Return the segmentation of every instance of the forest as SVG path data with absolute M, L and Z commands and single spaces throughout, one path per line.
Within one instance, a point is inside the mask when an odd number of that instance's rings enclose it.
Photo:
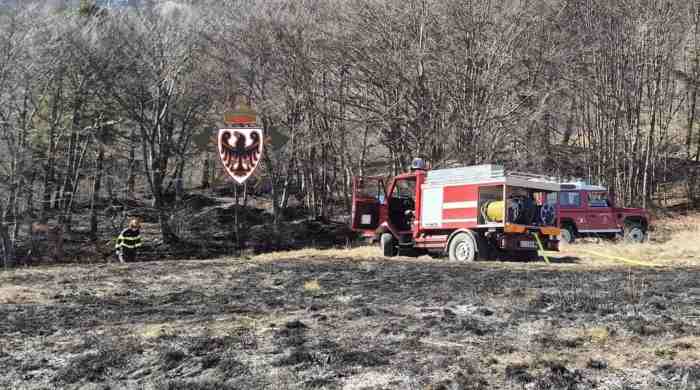
M 486 163 L 502 164 L 508 168 L 607 185 L 621 205 L 667 207 L 663 200 L 673 195 L 689 206 L 697 205 L 700 173 L 700 128 L 697 109 L 700 84 L 700 4 L 695 1 L 624 0 L 261 0 L 145 1 L 138 6 L 111 7 L 84 0 L 74 6 L 35 0 L 0 6 L 0 240 L 4 265 L 13 265 L 34 223 L 53 224 L 70 233 L 85 219 L 84 235 L 94 241 L 110 239 L 119 218 L 146 204 L 165 244 L 182 241 L 177 219 L 192 194 L 224 193 L 242 199 L 264 199 L 274 227 L 284 224 L 293 206 L 310 218 L 344 220 L 349 213 L 354 175 L 391 175 L 404 171 L 413 157 L 421 157 L 437 168 Z M 255 111 L 267 142 L 260 167 L 245 186 L 236 186 L 223 174 L 213 137 L 236 100 L 244 99 Z

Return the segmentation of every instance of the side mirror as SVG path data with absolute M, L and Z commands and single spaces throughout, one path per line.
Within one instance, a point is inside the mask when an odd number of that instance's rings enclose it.
M 608 205 L 609 207 L 613 207 L 615 204 L 615 194 L 611 192 L 611 193 L 608 194 Z

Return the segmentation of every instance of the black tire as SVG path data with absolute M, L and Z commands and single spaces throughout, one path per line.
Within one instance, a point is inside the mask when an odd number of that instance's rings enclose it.
M 459 233 L 450 241 L 449 248 L 449 257 L 450 261 L 463 262 L 471 262 L 475 261 L 477 254 L 477 245 L 472 235 L 467 233 Z
M 575 230 L 569 225 L 565 225 L 561 227 L 559 236 L 559 240 L 562 242 L 569 244 L 573 244 L 575 241 Z
M 397 255 L 396 241 L 391 233 L 383 233 L 380 238 L 380 247 L 384 256 L 387 257 L 393 257 Z
M 646 231 L 641 224 L 630 224 L 625 226 L 624 235 L 625 241 L 633 243 L 643 243 L 646 239 Z

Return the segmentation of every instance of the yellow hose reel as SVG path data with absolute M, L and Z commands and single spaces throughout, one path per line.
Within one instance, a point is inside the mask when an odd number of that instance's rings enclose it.
M 504 213 L 505 207 L 504 201 L 491 201 L 486 204 L 485 214 L 488 220 L 492 222 L 503 222 L 504 218 Z

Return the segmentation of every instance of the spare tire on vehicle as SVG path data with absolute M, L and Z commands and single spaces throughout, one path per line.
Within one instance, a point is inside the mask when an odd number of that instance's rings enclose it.
M 508 221 L 518 224 L 527 225 L 531 225 L 537 214 L 537 207 L 535 203 L 531 198 L 522 196 L 515 196 L 509 199 L 508 211 Z

